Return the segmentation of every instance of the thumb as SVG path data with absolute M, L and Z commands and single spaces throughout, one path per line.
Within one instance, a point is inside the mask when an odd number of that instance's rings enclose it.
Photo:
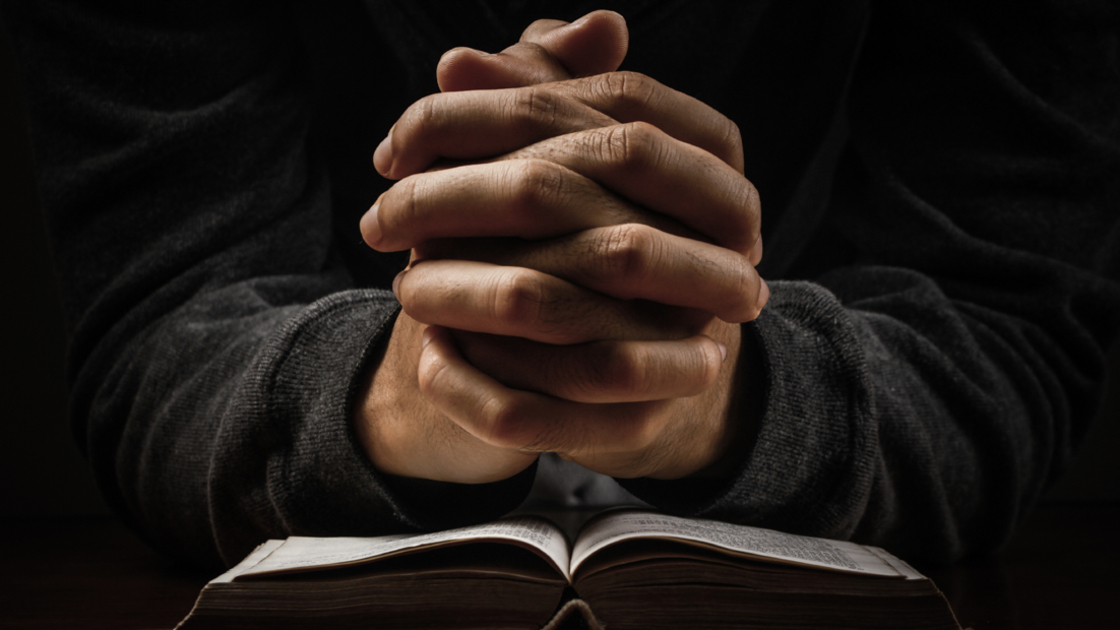
M 530 25 L 523 33 L 520 42 L 538 45 L 547 51 L 564 66 L 572 77 L 587 76 L 617 70 L 628 50 L 628 31 L 624 17 L 613 11 L 599 10 L 588 14 L 569 24 L 551 20 L 539 20 Z
M 443 55 L 437 68 L 437 78 L 441 91 L 451 91 L 516 87 L 602 73 L 616 70 L 626 55 L 628 44 L 628 32 L 624 18 L 619 13 L 599 9 L 571 23 L 555 20 L 536 20 L 524 31 L 519 42 L 495 55 L 468 48 L 456 48 Z

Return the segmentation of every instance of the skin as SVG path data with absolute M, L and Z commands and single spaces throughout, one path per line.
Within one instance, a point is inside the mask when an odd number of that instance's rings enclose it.
M 753 268 L 761 257 L 758 194 L 742 174 L 742 150 L 736 126 L 707 106 L 639 74 L 613 72 L 626 54 L 626 26 L 619 15 L 599 10 L 571 24 L 545 20 L 531 24 L 517 44 L 494 56 L 464 48 L 446 53 L 437 72 L 442 92 L 420 100 L 405 112 L 373 156 L 378 172 L 398 181 L 361 219 L 365 241 L 378 251 L 412 250 L 413 262 L 393 283 L 403 310 L 354 416 L 357 434 L 376 467 L 390 474 L 464 483 L 487 483 L 517 474 L 548 450 L 602 473 L 620 477 L 672 478 L 727 474 L 741 455 L 754 427 L 741 421 L 759 384 L 738 324 L 756 318 L 770 292 Z

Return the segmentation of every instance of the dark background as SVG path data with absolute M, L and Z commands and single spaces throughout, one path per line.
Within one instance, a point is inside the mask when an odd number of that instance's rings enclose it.
M 64 371 L 65 340 L 57 286 L 53 275 L 44 222 L 40 216 L 22 105 L 19 99 L 17 75 L 2 19 L 0 19 L 0 212 L 3 218 L 0 230 L 0 296 L 0 358 L 0 409 L 3 431 L 0 435 L 0 518 L 93 514 L 107 512 L 94 487 L 93 480 L 70 434 L 67 417 Z
M 4 219 L 0 233 L 0 248 L 3 298 L 0 304 L 3 368 L 0 384 L 0 411 L 3 415 L 3 432 L 0 436 L 0 521 L 60 516 L 78 516 L 107 513 L 83 459 L 71 437 L 66 412 L 64 368 L 64 328 L 58 302 L 58 288 L 52 272 L 47 237 L 39 210 L 17 77 L 4 28 L 0 20 L 0 208 Z M 1047 496 L 1050 501 L 1120 502 L 1120 353 L 1119 344 L 1110 353 L 1111 382 L 1103 408 L 1073 469 Z

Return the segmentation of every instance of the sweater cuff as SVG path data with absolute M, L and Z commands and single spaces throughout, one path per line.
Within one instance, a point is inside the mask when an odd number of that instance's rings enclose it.
M 857 507 L 866 502 L 875 458 L 865 456 L 876 440 L 874 424 L 867 421 L 871 416 L 864 360 L 846 312 L 833 294 L 819 285 L 806 282 L 773 282 L 770 301 L 758 319 L 750 325 L 757 337 L 754 358 L 763 370 L 765 404 L 756 437 L 743 454 L 739 468 L 729 479 L 660 481 L 642 479 L 624 482 L 626 488 L 644 500 L 672 512 L 748 524 L 760 524 L 785 531 L 843 538 L 849 536 L 856 525 L 853 515 L 862 513 Z
M 372 361 L 380 360 L 401 309 L 393 297 L 394 311 L 364 356 L 357 372 L 351 375 L 351 384 L 346 398 L 348 402 L 343 420 L 349 427 L 348 438 L 357 457 L 366 463 L 373 482 L 394 507 L 394 518 L 411 529 L 427 531 L 443 530 L 496 519 L 514 510 L 528 494 L 533 483 L 537 467 L 536 462 L 512 477 L 491 483 L 477 484 L 463 484 L 400 476 L 382 472 L 372 465 L 353 428 L 352 418 L 354 406 L 361 403 L 357 398 L 369 375 L 368 367 Z
M 273 514 L 278 521 L 257 523 L 258 527 L 216 523 L 217 533 L 266 531 L 289 535 L 338 535 L 367 536 L 441 528 L 491 519 L 515 508 L 532 483 L 532 469 L 503 482 L 474 486 L 392 478 L 377 471 L 363 451 L 352 427 L 351 410 L 366 374 L 369 361 L 377 359 L 390 332 L 399 306 L 389 291 L 359 290 L 337 293 L 311 304 L 285 325 L 260 360 L 270 367 L 249 387 L 258 391 L 247 398 L 256 402 L 244 417 L 258 416 L 220 438 L 229 441 L 270 439 L 273 444 L 255 444 L 250 450 L 264 449 L 270 454 L 264 471 L 247 469 L 248 462 L 216 461 L 211 478 L 252 477 L 264 473 L 263 493 L 244 493 L 245 487 L 229 488 L 222 484 L 211 484 L 211 506 L 215 521 L 244 514 Z M 221 552 L 226 564 L 237 561 L 260 540 L 221 539 Z M 267 425 L 269 430 L 252 430 Z

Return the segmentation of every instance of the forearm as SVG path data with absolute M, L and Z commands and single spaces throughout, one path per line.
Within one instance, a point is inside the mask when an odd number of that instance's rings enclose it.
M 700 496 L 666 484 L 632 488 L 644 498 L 686 512 L 829 536 L 850 536 L 883 545 L 910 557 L 944 562 L 1001 545 L 1067 461 L 1094 412 L 1103 373 L 1102 356 L 1120 324 L 1120 290 L 1115 255 L 1118 156 L 1115 120 L 1117 86 L 1100 51 L 1116 38 L 1087 17 L 1095 9 L 1031 6 L 1031 20 L 1005 24 L 995 2 L 969 9 L 894 2 L 877 10 L 846 106 L 851 134 L 824 217 L 797 260 L 786 260 L 778 238 L 766 254 L 776 268 L 819 269 L 833 253 L 837 262 L 815 284 L 774 282 L 773 300 L 756 323 L 768 389 L 761 431 L 738 476 Z M 1030 29 L 1039 19 L 1055 25 L 1046 55 L 1039 58 Z
M 294 32 L 286 15 L 269 3 L 248 3 L 216 9 L 170 4 L 130 13 L 130 20 L 118 20 L 98 7 L 10 2 L 4 8 L 23 62 L 41 185 L 72 332 L 70 360 L 73 425 L 109 503 L 160 548 L 196 563 L 234 562 L 263 538 L 298 533 L 370 534 L 451 524 L 496 515 L 517 504 L 518 488 L 459 493 L 444 487 L 419 492 L 376 473 L 353 435 L 349 416 L 357 391 L 374 367 L 398 305 L 388 291 L 357 290 L 339 261 L 331 226 L 331 201 L 322 165 L 307 147 L 307 109 Z M 454 513 L 445 514 L 418 496 L 471 497 L 475 512 L 449 498 Z

